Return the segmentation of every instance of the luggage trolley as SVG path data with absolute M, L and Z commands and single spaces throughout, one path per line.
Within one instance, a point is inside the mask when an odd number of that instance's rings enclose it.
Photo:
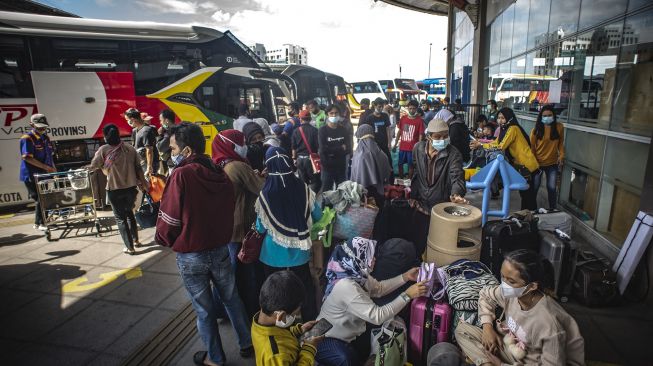
M 53 241 L 51 231 L 59 229 L 64 230 L 57 240 L 65 237 L 74 230 L 87 229 L 81 236 L 88 235 L 88 228 L 95 227 L 96 231 L 95 235 L 100 236 L 100 226 L 97 215 L 90 172 L 85 169 L 69 170 L 69 171 L 35 175 L 38 196 L 44 224 L 47 228 L 46 232 L 46 240 Z

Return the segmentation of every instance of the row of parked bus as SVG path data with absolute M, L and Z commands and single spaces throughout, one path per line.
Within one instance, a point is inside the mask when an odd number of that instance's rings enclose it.
M 29 128 L 29 117 L 37 112 L 46 114 L 51 127 L 48 132 L 56 147 L 56 162 L 59 170 L 74 169 L 87 164 L 102 143 L 102 128 L 109 123 L 116 124 L 125 138 L 131 135 L 131 129 L 122 117 L 124 110 L 133 107 L 152 116 L 151 123 L 158 127 L 159 112 L 166 108 L 173 110 L 179 119 L 200 123 L 208 140 L 220 131 L 230 128 L 240 105 L 245 102 L 249 107 L 253 118 L 261 117 L 273 122 L 286 117 L 286 109 L 290 102 L 316 99 L 321 105 L 348 100 L 348 88 L 343 78 L 308 66 L 287 65 L 268 66 L 231 33 L 198 26 L 165 25 L 160 23 L 115 21 L 6 12 L 0 13 L 0 104 L 0 155 L 0 206 L 11 206 L 28 202 L 27 192 L 19 180 L 19 139 Z

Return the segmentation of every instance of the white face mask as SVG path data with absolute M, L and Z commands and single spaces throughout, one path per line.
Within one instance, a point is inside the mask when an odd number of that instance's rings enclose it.
M 233 144 L 234 144 L 234 151 L 241 157 L 245 159 L 247 156 L 248 149 L 247 145 L 242 145 L 242 146 L 237 144 L 225 136 L 219 135 L 222 140 L 223 138 L 223 141 L 227 141 Z
M 331 117 L 328 117 L 328 122 L 333 123 L 338 123 L 340 121 L 340 117 L 337 116 L 333 117 L 329 116 Z
M 523 296 L 524 292 L 525 292 L 528 285 L 522 287 L 516 288 L 511 286 L 503 280 L 501 283 L 501 288 L 503 296 L 507 299 L 514 298 L 518 298 L 522 296 Z
M 285 321 L 277 320 L 276 320 L 275 324 L 277 327 L 286 329 L 293 325 L 295 321 L 295 316 L 286 314 L 285 317 Z

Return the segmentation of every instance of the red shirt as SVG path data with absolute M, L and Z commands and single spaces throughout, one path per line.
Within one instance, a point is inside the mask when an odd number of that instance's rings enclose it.
M 423 118 L 419 117 L 412 119 L 407 116 L 403 116 L 400 120 L 399 125 L 400 136 L 400 140 L 399 147 L 400 151 L 412 151 L 414 146 L 419 140 L 420 136 L 424 134 L 425 130 Z

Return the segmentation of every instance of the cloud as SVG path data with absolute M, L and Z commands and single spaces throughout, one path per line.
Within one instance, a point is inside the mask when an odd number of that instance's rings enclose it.
M 224 11 L 218 10 L 210 17 L 214 20 L 220 24 L 223 24 L 227 22 L 232 18 L 231 14 L 223 12 Z
M 198 5 L 196 2 L 180 0 L 140 0 L 135 2 L 147 9 L 161 13 L 193 14 L 197 14 Z
M 95 0 L 96 4 L 103 7 L 115 6 L 116 5 L 114 1 L 115 0 Z

